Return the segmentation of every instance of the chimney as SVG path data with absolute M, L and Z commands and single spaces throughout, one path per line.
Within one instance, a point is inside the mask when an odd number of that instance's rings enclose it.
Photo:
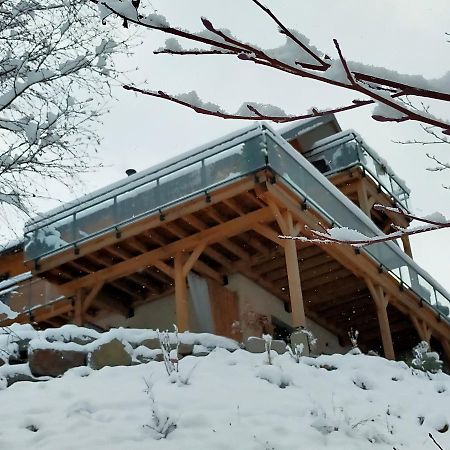
M 125 172 L 127 176 L 131 176 L 135 174 L 136 174 L 136 170 L 134 169 L 130 169 L 132 168 L 128 169 Z

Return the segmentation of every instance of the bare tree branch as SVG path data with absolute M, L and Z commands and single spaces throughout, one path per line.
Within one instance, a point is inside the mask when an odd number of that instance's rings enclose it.
M 302 41 L 293 31 L 289 30 L 275 14 L 259 0 L 250 0 L 276 24 L 280 32 L 297 45 L 301 53 L 315 62 L 299 61 L 285 62 L 274 52 L 265 51 L 254 45 L 245 43 L 225 32 L 216 28 L 209 19 L 201 18 L 206 32 L 195 33 L 170 26 L 164 16 L 139 13 L 136 7 L 123 8 L 129 0 L 124 0 L 118 3 L 117 0 L 90 0 L 108 11 L 108 15 L 115 15 L 129 24 L 160 31 L 167 34 L 203 44 L 212 47 L 208 49 L 163 49 L 159 49 L 155 52 L 176 55 L 233 55 L 242 60 L 248 61 L 302 78 L 312 79 L 322 83 L 364 94 L 368 99 L 355 101 L 353 105 L 340 108 L 329 108 L 327 112 L 340 112 L 376 103 L 384 108 L 377 107 L 372 117 L 379 121 L 401 122 L 408 120 L 415 121 L 440 129 L 443 134 L 450 134 L 450 122 L 434 117 L 428 111 L 422 112 L 407 106 L 400 101 L 394 100 L 406 96 L 450 102 L 450 93 L 408 83 L 403 79 L 379 76 L 360 64 L 349 63 L 343 56 L 337 40 L 334 41 L 338 54 L 338 59 L 333 61 Z M 175 96 L 166 94 L 160 95 L 161 91 L 148 89 L 139 89 L 126 84 L 125 89 L 175 102 L 191 108 L 200 113 L 228 119 L 246 119 L 245 115 L 224 113 L 224 111 L 208 110 L 197 105 L 191 105 L 177 101 Z M 249 108 L 254 113 L 252 120 L 272 120 L 276 122 L 283 122 L 314 117 L 313 114 L 294 115 L 286 117 L 258 113 Z M 331 71 L 340 62 L 346 74 L 347 83 L 332 75 Z
M 354 230 L 350 230 L 350 234 L 357 234 L 359 238 L 344 238 L 333 235 L 333 230 L 340 230 L 338 229 L 327 229 L 323 227 L 323 231 L 318 231 L 305 226 L 306 231 L 312 236 L 311 238 L 304 236 L 290 236 L 280 235 L 279 238 L 289 240 L 297 240 L 309 242 L 313 242 L 317 244 L 337 244 L 348 245 L 356 247 L 364 247 L 378 243 L 391 241 L 406 236 L 418 234 L 439 229 L 450 228 L 450 221 L 440 221 L 424 217 L 420 217 L 409 213 L 401 208 L 393 208 L 378 204 L 374 206 L 375 210 L 396 214 L 410 220 L 415 220 L 424 224 L 413 228 L 407 229 L 396 227 L 398 231 L 385 235 L 373 237 L 365 236 Z

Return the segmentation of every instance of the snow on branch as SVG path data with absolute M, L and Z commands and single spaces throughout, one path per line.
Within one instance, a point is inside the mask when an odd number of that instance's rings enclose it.
M 371 237 L 367 236 L 356 230 L 345 227 L 324 228 L 320 231 L 305 227 L 306 230 L 312 237 L 300 236 L 292 236 L 280 235 L 278 238 L 288 240 L 297 240 L 319 244 L 340 244 L 349 245 L 355 247 L 364 247 L 375 244 L 395 240 L 402 237 L 450 227 L 450 222 L 442 214 L 438 213 L 425 217 L 419 217 L 409 213 L 400 208 L 389 207 L 378 204 L 373 206 L 376 211 L 389 212 L 398 215 L 410 220 L 415 220 L 424 224 L 410 228 L 403 228 L 393 225 L 398 230 L 390 234 Z
M 428 80 L 421 76 L 403 75 L 391 70 L 348 61 L 344 57 L 338 42 L 334 40 L 337 53 L 335 60 L 325 54 L 311 44 L 308 38 L 297 31 L 290 29 L 266 6 L 260 0 L 249 0 L 259 9 L 265 13 L 276 26 L 279 33 L 286 37 L 286 43 L 276 49 L 264 50 L 253 44 L 243 42 L 232 35 L 231 31 L 216 28 L 212 22 L 204 17 L 200 18 L 205 29 L 198 33 L 171 26 L 164 16 L 146 13 L 139 1 L 131 0 L 90 0 L 98 5 L 103 20 L 110 16 L 120 17 L 126 27 L 130 24 L 159 31 L 172 36 L 166 43 L 165 47 L 157 49 L 155 53 L 177 55 L 227 55 L 299 77 L 310 79 L 342 89 L 353 91 L 366 97 L 344 107 L 327 109 L 323 114 L 340 112 L 373 104 L 375 105 L 372 115 L 372 119 L 384 122 L 416 121 L 439 129 L 442 134 L 450 134 L 450 123 L 446 120 L 435 117 L 428 112 L 408 107 L 401 99 L 408 96 L 418 99 L 430 99 L 450 103 L 450 92 L 449 88 L 450 72 L 440 79 Z M 180 101 L 175 97 L 158 90 L 140 89 L 125 84 L 125 89 L 175 102 L 201 113 L 228 119 L 245 119 L 248 113 L 244 106 L 244 114 L 234 114 L 224 113 L 219 107 L 211 110 L 198 105 Z M 251 111 L 253 120 L 271 120 L 278 122 L 310 118 L 319 115 L 313 113 L 286 117 L 280 114 L 266 113 L 252 109 L 252 105 L 248 104 L 247 109 Z M 184 48 L 175 38 L 182 38 L 188 41 L 201 44 L 204 48 Z

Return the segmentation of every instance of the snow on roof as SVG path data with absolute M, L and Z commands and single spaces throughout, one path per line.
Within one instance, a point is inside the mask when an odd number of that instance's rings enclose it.
M 288 140 L 306 133 L 314 129 L 327 123 L 334 122 L 338 130 L 340 130 L 340 127 L 336 118 L 334 114 L 328 114 L 330 115 L 316 117 L 314 118 L 302 120 L 297 121 L 290 124 L 277 129 L 277 131 L 284 139 Z

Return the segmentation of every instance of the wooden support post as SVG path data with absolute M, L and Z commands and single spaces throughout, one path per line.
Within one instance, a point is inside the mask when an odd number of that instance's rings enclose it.
M 73 321 L 75 325 L 80 326 L 84 325 L 83 324 L 83 300 L 85 295 L 84 290 L 85 289 L 79 289 L 76 294 L 75 298 L 74 311 L 74 317 Z
M 175 293 L 176 307 L 177 327 L 180 332 L 188 331 L 189 327 L 189 314 L 188 301 L 187 280 L 187 276 L 205 248 L 206 243 L 201 243 L 192 251 L 191 255 L 181 252 L 176 253 L 174 262 L 175 280 Z
M 174 265 L 175 273 L 175 289 L 176 311 L 177 325 L 180 332 L 188 331 L 189 326 L 189 315 L 188 306 L 187 289 L 186 278 L 183 274 L 183 267 L 185 260 L 186 255 L 180 252 L 175 255 Z
M 412 249 L 409 237 L 410 236 L 404 235 L 401 238 L 401 239 L 403 246 L 404 251 L 409 257 L 413 258 L 412 251 Z
M 389 298 L 385 294 L 381 286 L 375 286 L 371 280 L 367 278 L 366 283 L 370 291 L 372 297 L 375 303 L 380 330 L 385 358 L 395 360 L 395 354 L 392 339 L 387 309 L 389 302 Z
M 296 328 L 301 326 L 306 327 L 306 321 L 301 283 L 298 260 L 296 244 L 295 240 L 286 240 L 284 243 L 284 247 L 286 266 L 288 278 L 289 292 L 291 305 L 293 326 Z M 291 213 L 288 210 L 282 219 L 284 223 L 283 226 L 285 228 L 289 235 L 294 235 L 295 232 Z
M 366 187 L 364 178 L 358 181 L 357 189 L 358 201 L 360 209 L 370 218 L 371 216 L 371 206 L 370 208 L 368 193 Z

